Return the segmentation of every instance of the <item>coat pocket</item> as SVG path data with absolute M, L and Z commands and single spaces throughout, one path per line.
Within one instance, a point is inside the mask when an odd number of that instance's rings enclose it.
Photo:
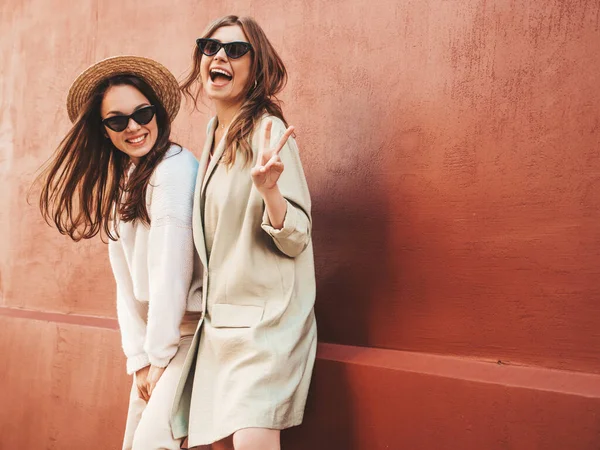
M 216 328 L 246 328 L 251 327 L 259 323 L 262 318 L 264 308 L 260 306 L 248 305 L 220 304 L 215 304 L 212 308 L 210 319 L 212 326 Z

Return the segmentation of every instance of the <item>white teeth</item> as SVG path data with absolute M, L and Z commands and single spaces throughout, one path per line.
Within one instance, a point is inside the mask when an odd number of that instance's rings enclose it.
M 224 70 L 220 69 L 213 69 L 212 68 L 211 73 L 219 73 L 229 77 L 232 77 L 232 74 Z
M 139 137 L 134 139 L 130 139 L 127 141 L 134 144 L 139 143 L 145 139 L 145 135 L 143 135 Z

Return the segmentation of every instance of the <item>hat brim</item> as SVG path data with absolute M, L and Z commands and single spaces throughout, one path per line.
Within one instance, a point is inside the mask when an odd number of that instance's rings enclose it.
M 67 98 L 67 109 L 70 120 L 74 123 L 77 119 L 83 107 L 100 84 L 107 79 L 119 75 L 134 75 L 148 83 L 164 106 L 170 121 L 174 120 L 179 110 L 181 101 L 181 94 L 177 81 L 171 72 L 159 63 L 148 58 L 136 56 L 118 56 L 105 59 L 91 66 L 79 75 L 70 88 Z

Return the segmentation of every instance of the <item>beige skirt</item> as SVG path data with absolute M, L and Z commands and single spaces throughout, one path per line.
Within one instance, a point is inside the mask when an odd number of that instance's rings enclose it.
M 174 439 L 170 424 L 170 415 L 176 390 L 181 374 L 183 365 L 201 316 L 200 312 L 186 312 L 181 322 L 180 329 L 181 338 L 178 350 L 167 366 L 156 386 L 148 404 L 138 396 L 137 387 L 134 376 L 130 394 L 129 407 L 122 450 L 154 450 L 163 449 L 172 450 L 180 449 L 182 439 Z

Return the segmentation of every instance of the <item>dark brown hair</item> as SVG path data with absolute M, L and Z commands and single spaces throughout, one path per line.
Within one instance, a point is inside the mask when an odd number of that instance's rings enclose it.
M 75 241 L 92 238 L 99 233 L 113 240 L 118 238 L 117 224 L 119 220 L 130 223 L 139 220 L 148 226 L 150 222 L 145 200 L 147 187 L 152 173 L 172 144 L 170 140 L 170 123 L 166 110 L 152 89 L 144 80 L 132 75 L 119 75 L 102 82 L 84 106 L 74 124 L 36 180 L 42 184 L 39 206 L 42 214 L 47 223 L 56 225 L 61 234 L 66 234 Z M 158 129 L 158 137 L 151 151 L 143 157 L 126 180 L 126 171 L 131 165 L 129 156 L 117 149 L 106 135 L 101 119 L 100 109 L 105 94 L 111 86 L 130 85 L 139 90 L 156 108 L 156 117 Z
M 237 25 L 242 29 L 253 49 L 250 53 L 252 59 L 248 83 L 244 89 L 246 99 L 229 129 L 225 143 L 226 147 L 222 162 L 230 166 L 234 164 L 237 151 L 241 151 L 246 163 L 251 163 L 253 157 L 250 139 L 258 122 L 264 113 L 280 118 L 287 125 L 279 101 L 276 96 L 284 87 L 287 82 L 287 73 L 283 62 L 259 25 L 253 18 L 230 15 L 219 19 L 210 24 L 202 37 L 209 38 L 221 27 Z M 197 45 L 193 52 L 193 67 L 190 73 L 181 85 L 182 92 L 191 99 L 196 107 L 202 90 L 202 85 L 200 75 L 200 62 L 203 55 Z

